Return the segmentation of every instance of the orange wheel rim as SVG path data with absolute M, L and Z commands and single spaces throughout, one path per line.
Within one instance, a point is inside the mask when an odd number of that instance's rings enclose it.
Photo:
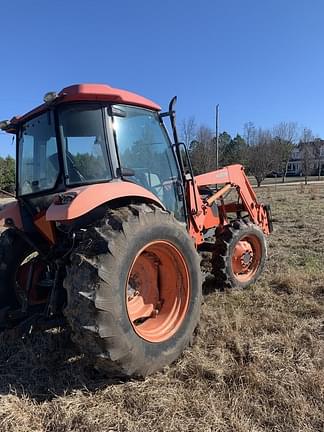
M 190 295 L 190 285 L 188 268 L 180 251 L 170 243 L 166 241 L 159 240 L 150 243 L 140 250 L 133 262 L 127 278 L 126 287 L 126 300 L 128 317 L 136 333 L 145 340 L 151 342 L 162 342 L 170 338 L 180 327 L 185 318 L 189 303 Z
M 261 244 L 259 240 L 256 236 L 246 236 L 236 243 L 232 258 L 232 269 L 234 274 L 236 278 L 239 282 L 249 282 L 255 275 L 260 265 L 262 252 L 261 249 Z

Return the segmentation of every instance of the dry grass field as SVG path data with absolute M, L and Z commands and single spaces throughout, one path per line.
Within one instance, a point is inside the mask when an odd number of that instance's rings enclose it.
M 245 291 L 219 292 L 210 280 L 206 283 L 201 322 L 194 346 L 187 350 L 175 365 L 143 381 L 116 382 L 87 368 L 81 356 L 76 355 L 71 344 L 68 331 L 58 330 L 32 335 L 24 340 L 14 340 L 12 332 L 0 334 L 0 432 L 137 431 L 218 431 L 257 432 L 261 431 L 306 432 L 324 430 L 324 244 L 324 186 L 292 186 L 263 188 L 259 193 L 261 199 L 271 203 L 275 222 L 275 231 L 269 240 L 269 260 L 265 273 L 256 285 Z

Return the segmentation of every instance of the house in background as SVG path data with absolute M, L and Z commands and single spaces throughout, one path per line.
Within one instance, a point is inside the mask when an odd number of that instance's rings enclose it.
M 316 140 L 311 142 L 300 144 L 293 149 L 290 159 L 288 163 L 287 172 L 287 176 L 301 176 L 305 175 L 305 166 L 308 166 L 308 170 L 307 175 L 324 175 L 324 140 Z M 304 154 L 306 150 L 307 154 Z

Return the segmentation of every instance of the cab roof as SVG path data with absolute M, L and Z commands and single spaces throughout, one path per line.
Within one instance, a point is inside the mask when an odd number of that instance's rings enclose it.
M 91 101 L 99 101 L 115 103 L 127 104 L 146 108 L 157 111 L 161 111 L 161 107 L 152 101 L 134 93 L 125 90 L 114 88 L 104 84 L 76 84 L 63 88 L 57 95 L 57 96 L 51 103 L 57 105 L 66 102 Z M 8 132 L 12 132 L 11 127 L 9 127 L 26 120 L 35 115 L 40 114 L 48 109 L 51 104 L 45 103 L 41 105 L 23 115 L 12 118 L 9 126 L 7 130 Z

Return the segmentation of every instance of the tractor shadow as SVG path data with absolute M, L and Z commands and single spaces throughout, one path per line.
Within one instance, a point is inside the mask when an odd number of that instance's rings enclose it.
M 49 401 L 59 396 L 67 395 L 79 390 L 90 392 L 105 388 L 108 386 L 124 384 L 128 379 L 103 374 L 88 366 L 86 361 L 72 341 L 69 330 L 65 328 L 55 328 L 50 330 L 33 333 L 24 338 L 18 337 L 14 329 L 0 332 L 0 395 L 14 394 L 20 397 L 29 397 L 36 402 Z M 206 273 L 204 278 L 203 293 L 205 295 L 222 291 L 212 275 Z
M 93 391 L 112 385 L 124 384 L 125 380 L 104 375 L 87 366 L 83 356 L 79 355 L 67 329 L 54 329 L 29 335 L 24 339 L 16 337 L 14 330 L 3 331 L 0 335 L 0 395 L 14 394 L 23 397 L 28 396 L 36 402 L 49 401 L 56 397 L 72 393 L 76 390 Z
M 201 270 L 203 283 L 202 286 L 202 291 L 203 295 L 206 295 L 214 293 L 220 293 L 226 290 L 223 284 L 216 280 L 212 273 L 212 267 L 211 263 L 212 259 L 212 248 L 208 251 L 209 250 L 200 251 L 201 262 L 200 263 Z
M 222 293 L 226 291 L 226 288 L 218 281 L 217 281 L 213 275 L 209 273 L 205 273 L 203 278 L 202 291 L 202 292 L 204 296 L 209 294 L 218 293 Z

